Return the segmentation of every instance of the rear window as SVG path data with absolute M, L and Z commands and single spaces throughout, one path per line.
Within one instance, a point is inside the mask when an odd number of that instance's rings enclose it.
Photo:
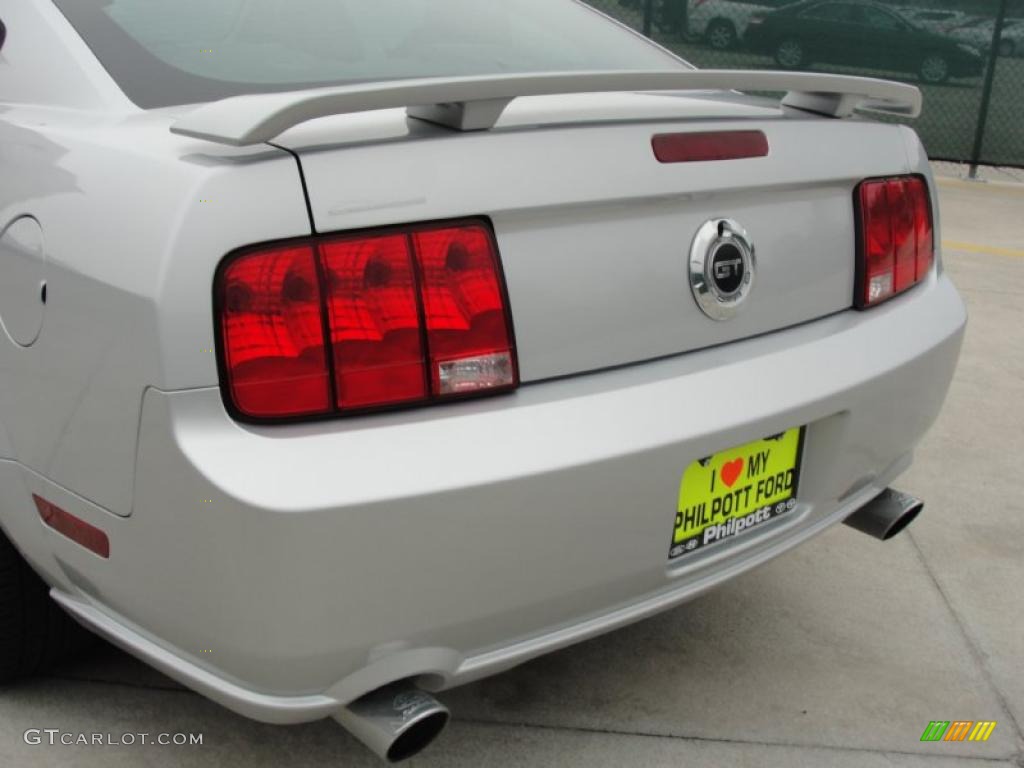
M 721 0 L 727 3 L 746 6 L 753 6 L 765 8 L 780 8 L 786 5 L 794 3 L 799 0 Z M 707 0 L 703 0 L 699 3 L 695 3 L 691 0 L 691 3 L 695 9 Z
M 574 0 L 53 0 L 127 95 L 143 109 L 199 102 L 243 94 L 391 79 L 549 71 L 666 69 L 688 65 Z
M 800 14 L 807 18 L 841 22 L 852 22 L 855 18 L 855 7 L 847 4 L 829 3 L 809 7 Z
M 924 21 L 936 21 L 949 19 L 956 15 L 952 12 L 923 12 L 912 10 L 903 12 L 913 15 L 914 18 Z

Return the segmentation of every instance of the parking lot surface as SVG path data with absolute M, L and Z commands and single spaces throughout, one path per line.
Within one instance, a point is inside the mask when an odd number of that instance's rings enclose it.
M 1024 599 L 1024 486 L 1020 464 L 1024 455 L 1024 185 L 982 183 L 940 178 L 945 264 L 966 299 L 971 320 L 959 369 L 944 413 L 919 450 L 914 468 L 896 485 L 925 499 L 926 511 L 906 533 L 884 544 L 841 526 L 698 600 L 650 620 L 535 661 L 497 677 L 441 695 L 455 715 L 448 732 L 410 766 L 786 766 L 1024 766 Z M 0 690 L 0 766 L 20 766 L 376 766 L 376 760 L 332 721 L 289 727 L 266 726 L 234 715 L 105 645 L 96 653 L 47 677 Z M 88 734 L 203 734 L 202 746 L 62 746 L 26 743 L 29 728 Z M 921 743 L 922 732 L 932 720 L 996 720 L 991 738 L 985 743 Z

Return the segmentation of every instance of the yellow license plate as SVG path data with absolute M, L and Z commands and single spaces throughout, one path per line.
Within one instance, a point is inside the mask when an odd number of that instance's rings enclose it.
M 668 557 L 674 559 L 735 538 L 787 513 L 795 507 L 804 428 L 794 428 L 782 433 L 716 454 L 693 463 L 686 469 L 681 481 L 671 549 Z

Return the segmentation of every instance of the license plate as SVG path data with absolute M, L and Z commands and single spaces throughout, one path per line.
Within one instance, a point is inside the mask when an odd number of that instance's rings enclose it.
M 732 539 L 756 529 L 790 511 L 795 507 L 804 429 L 799 427 L 719 453 L 693 463 L 686 469 L 681 480 L 671 548 L 669 558 L 675 559 Z

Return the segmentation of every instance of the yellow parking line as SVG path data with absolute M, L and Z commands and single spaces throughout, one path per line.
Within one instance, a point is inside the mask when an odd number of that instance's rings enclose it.
M 944 249 L 981 254 L 1024 258 L 1024 250 L 982 245 L 956 241 L 944 240 L 942 244 Z
M 962 189 L 973 191 L 979 191 L 1024 196 L 1024 184 L 1016 182 L 996 181 L 977 181 L 938 176 L 934 178 L 938 186 Z

